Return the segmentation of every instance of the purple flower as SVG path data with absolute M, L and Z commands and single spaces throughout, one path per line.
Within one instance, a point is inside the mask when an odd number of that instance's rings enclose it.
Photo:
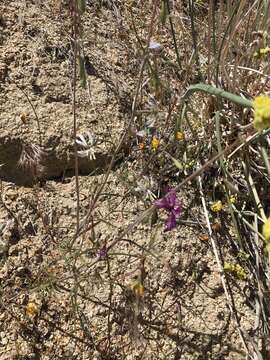
M 98 250 L 97 255 L 98 260 L 102 260 L 106 258 L 107 254 L 107 249 L 105 245 L 103 247 Z
M 166 222 L 166 226 L 165 231 L 169 231 L 176 227 L 176 219 L 180 216 L 182 209 L 180 202 L 177 198 L 177 196 L 175 190 L 169 190 L 166 195 L 162 198 L 154 202 L 155 206 L 160 209 L 164 209 L 169 213 Z

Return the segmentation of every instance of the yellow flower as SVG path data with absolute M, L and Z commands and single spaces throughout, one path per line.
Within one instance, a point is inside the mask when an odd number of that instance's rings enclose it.
M 270 127 L 270 97 L 268 96 L 259 96 L 254 98 L 253 105 L 255 111 L 254 120 L 253 124 L 256 129 L 259 130 L 265 129 Z
M 245 280 L 247 276 L 245 271 L 239 264 L 235 264 L 227 263 L 225 261 L 224 266 L 224 271 L 230 273 L 231 273 L 236 277 L 241 280 Z
M 245 280 L 247 276 L 244 269 L 238 264 L 236 264 L 234 270 L 236 276 L 241 280 Z
M 136 296 L 137 297 L 143 297 L 144 293 L 144 287 L 142 283 L 138 281 L 137 281 L 133 284 L 132 285 L 132 289 L 134 293 Z
M 175 135 L 176 140 L 181 141 L 185 139 L 185 134 L 183 132 L 179 131 L 177 131 Z
M 262 56 L 267 55 L 269 52 L 270 54 L 270 49 L 268 46 L 264 48 L 262 48 L 259 50 L 259 54 Z
M 267 56 L 270 52 L 270 49 L 267 45 L 267 47 L 259 49 L 257 52 L 255 52 L 254 56 L 259 58 L 263 58 Z
M 236 195 L 231 195 L 229 199 L 229 201 L 231 204 L 235 204 L 237 199 L 236 200 Z
M 195 160 L 191 160 L 191 161 L 184 164 L 184 168 L 187 169 L 189 169 L 193 167 L 195 163 Z
M 144 286 L 142 284 L 138 284 L 138 286 L 134 289 L 134 293 L 135 291 L 136 296 L 141 297 L 143 297 L 144 293 Z
M 266 241 L 270 243 L 270 216 L 267 221 L 263 226 L 263 235 Z
M 38 308 L 36 304 L 33 302 L 29 302 L 26 307 L 26 312 L 27 316 L 31 317 L 35 317 L 36 316 L 38 312 Z
M 160 143 L 160 140 L 155 136 L 154 136 L 151 143 L 153 149 L 155 150 L 159 147 Z
M 223 205 L 221 201 L 219 201 L 221 200 L 217 201 L 211 205 L 211 210 L 214 212 L 219 212 L 223 209 Z

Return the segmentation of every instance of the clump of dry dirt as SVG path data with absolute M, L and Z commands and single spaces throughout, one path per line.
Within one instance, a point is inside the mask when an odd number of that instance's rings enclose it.
M 90 230 L 76 240 L 74 250 L 69 250 L 76 228 L 76 204 L 72 128 L 73 124 L 71 82 L 72 49 L 70 43 L 70 22 L 68 8 L 62 1 L 2 1 L 0 6 L 1 48 L 0 77 L 1 105 L 0 134 L 1 193 L 0 224 L 1 286 L 0 359 L 7 359 L 245 359 L 245 354 L 235 322 L 228 307 L 215 260 L 209 240 L 200 238 L 202 212 L 195 203 L 196 195 L 190 186 L 186 186 L 181 193 L 184 210 L 181 225 L 171 232 L 163 232 L 163 222 L 142 223 L 113 248 L 108 257 L 101 252 L 151 202 L 143 201 L 129 185 L 132 180 L 139 181 L 141 176 L 133 162 L 121 156 L 108 179 L 92 217 L 88 218 Z M 113 152 L 130 116 L 135 77 L 139 70 L 139 62 L 129 56 L 134 40 L 118 21 L 115 2 L 90 2 L 83 20 L 83 40 L 89 84 L 87 91 L 77 87 L 77 105 L 78 133 L 83 134 L 89 131 L 97 138 L 96 160 L 80 159 L 80 218 L 87 216 L 91 197 L 102 182 Z M 246 302 L 244 281 L 236 280 L 231 288 L 238 311 L 240 328 L 251 338 L 255 319 L 253 304 Z M 37 159 L 34 172 L 17 165 L 23 152 Z M 143 281 L 144 293 L 135 292 L 137 281 Z M 226 250 L 226 241 L 220 233 L 217 239 Z M 34 312 L 29 311 L 29 304 L 35 304 Z M 37 175 L 39 183 L 34 182 Z

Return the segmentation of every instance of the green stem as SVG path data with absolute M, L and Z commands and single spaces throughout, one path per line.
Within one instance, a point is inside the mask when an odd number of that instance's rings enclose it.
M 201 82 L 203 80 L 200 63 L 198 48 L 197 43 L 197 38 L 194 20 L 194 5 L 193 1 L 189 0 L 189 11 L 191 23 L 191 30 L 193 46 L 195 56 L 195 60 L 198 73 Z
M 216 69 L 215 80 L 216 86 L 218 83 L 218 79 L 220 62 L 222 53 L 222 50 L 224 46 L 226 39 L 227 41 L 227 36 L 230 28 L 232 24 L 232 22 L 236 14 L 239 7 L 239 4 L 237 3 L 230 18 L 226 29 L 219 49 L 217 58 L 216 63 Z
M 175 32 L 172 20 L 170 9 L 169 0 L 166 0 L 166 4 L 168 12 L 170 25 L 172 35 L 174 44 L 175 51 L 177 60 L 180 70 L 182 70 L 181 62 L 178 48 L 176 38 Z
M 259 146 L 259 148 L 261 155 L 266 167 L 267 172 L 270 178 L 270 163 L 268 155 L 265 147 L 263 146 Z

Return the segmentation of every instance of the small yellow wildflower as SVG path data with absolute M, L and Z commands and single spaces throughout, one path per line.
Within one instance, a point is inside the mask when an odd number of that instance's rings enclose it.
M 268 47 L 262 48 L 259 50 L 259 54 L 263 56 L 269 54 L 270 52 L 270 47 L 266 46 Z
M 224 271 L 230 273 L 231 273 L 236 277 L 241 280 L 245 280 L 247 276 L 245 271 L 239 264 L 235 264 L 227 263 L 225 261 L 224 266 Z
M 38 309 L 37 305 L 33 302 L 29 302 L 26 307 L 26 315 L 30 317 L 35 317 L 38 313 Z
M 144 287 L 142 283 L 138 281 L 139 282 L 136 282 L 132 285 L 132 289 L 137 298 L 143 297 L 144 293 Z
M 181 141 L 183 141 L 185 138 L 185 134 L 183 132 L 179 131 L 177 131 L 175 135 L 176 140 Z
M 238 264 L 236 264 L 234 269 L 235 271 L 235 275 L 241 280 L 245 280 L 247 276 L 245 270 Z
M 211 205 L 211 210 L 214 212 L 219 212 L 223 209 L 223 205 L 221 201 L 219 201 L 221 200 L 217 201 Z
M 255 57 L 262 58 L 266 57 L 270 52 L 270 47 L 267 46 L 267 47 L 259 49 L 254 55 Z
M 270 216 L 267 221 L 263 226 L 263 235 L 266 241 L 270 243 Z
M 231 204 L 235 204 L 237 199 L 236 196 L 237 195 L 231 195 L 229 199 L 229 201 Z
M 191 161 L 184 164 L 184 168 L 187 169 L 189 169 L 193 167 L 195 163 L 195 160 L 191 160 Z
M 248 260 L 250 257 L 250 255 L 244 251 L 242 250 L 240 250 L 237 256 L 243 259 L 244 260 Z
M 151 143 L 153 150 L 157 150 L 157 148 L 158 148 L 160 144 L 160 140 L 155 136 L 154 136 Z
M 259 130 L 265 129 L 270 127 L 270 97 L 268 96 L 257 96 L 259 97 L 255 97 L 255 99 L 253 102 L 254 109 L 255 111 L 254 120 L 253 124 L 256 129 Z

